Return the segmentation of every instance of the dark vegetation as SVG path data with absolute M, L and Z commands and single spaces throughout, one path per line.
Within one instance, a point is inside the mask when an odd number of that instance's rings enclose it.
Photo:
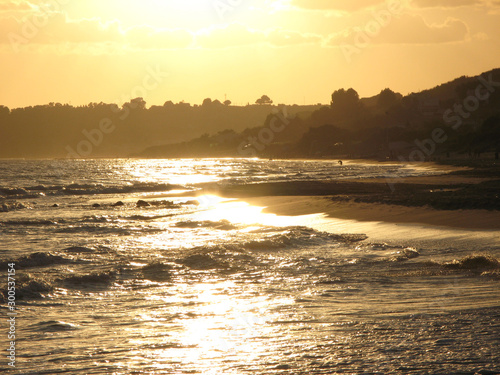
M 283 158 L 368 158 L 418 161 L 463 158 L 497 158 L 500 151 L 500 68 L 475 77 L 462 77 L 428 90 L 403 96 L 387 88 L 374 97 L 360 99 L 354 88 L 335 90 L 329 106 L 275 106 L 270 98 L 264 94 L 255 104 L 242 107 L 232 106 L 229 100 L 222 102 L 206 98 L 201 106 L 168 102 L 161 106 L 147 108 L 143 98 L 136 98 L 120 107 L 114 104 L 94 103 L 80 107 L 52 103 L 48 105 L 13 109 L 0 106 L 0 157 L 129 157 L 133 156 L 157 158 L 178 157 L 244 157 Z M 71 153 L 82 142 L 88 142 L 82 153 Z M 95 132 L 104 119 L 106 132 L 101 132 L 102 138 Z
M 224 129 L 232 128 L 231 132 L 238 132 L 250 127 L 256 127 L 263 123 L 274 107 L 267 104 L 242 106 L 231 106 L 229 100 L 225 105 L 216 100 L 206 99 L 202 105 L 191 105 L 183 102 L 175 104 L 169 101 L 162 106 L 152 106 L 148 108 L 143 98 L 136 98 L 120 107 L 115 104 L 95 103 L 77 107 L 66 104 L 54 103 L 30 107 L 11 109 L 0 105 L 0 158 L 61 158 L 78 156 L 91 158 L 112 157 L 129 157 L 155 145 L 188 141 L 196 137 L 207 138 L 209 134 L 225 133 Z M 290 106 L 289 111 L 294 116 L 304 111 L 309 113 L 320 106 Z M 78 150 L 78 145 L 83 142 L 90 142 L 91 148 L 84 147 Z M 101 125 L 105 127 L 106 132 L 102 132 Z
M 463 158 L 497 158 L 500 150 L 500 68 L 475 77 L 462 77 L 429 90 L 404 96 L 385 88 L 376 97 L 360 99 L 355 89 L 339 89 L 332 94 L 331 103 L 313 111 L 296 114 L 287 113 L 287 108 L 277 108 L 276 113 L 269 114 L 263 125 L 239 132 L 229 129 L 210 135 L 206 134 L 186 142 L 148 148 L 140 155 L 146 157 L 195 157 L 212 156 L 216 157 L 255 156 L 270 158 L 369 158 L 411 161 L 440 160 Z

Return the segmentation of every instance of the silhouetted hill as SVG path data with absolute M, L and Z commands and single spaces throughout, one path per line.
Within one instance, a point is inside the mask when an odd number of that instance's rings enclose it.
M 126 157 L 152 146 L 168 143 L 176 143 L 186 141 L 204 134 L 215 133 L 227 129 L 238 131 L 261 125 L 276 106 L 268 105 L 231 106 L 207 99 L 202 106 L 195 106 L 185 103 L 166 102 L 163 106 L 152 106 L 146 109 L 146 104 L 142 98 L 136 98 L 120 107 L 114 104 L 92 103 L 86 106 L 75 107 L 58 103 L 22 108 L 10 109 L 0 105 L 0 157 L 7 158 L 100 157 Z M 289 113 L 311 112 L 318 108 L 317 106 L 290 106 Z
M 233 106 L 206 98 L 202 105 L 166 102 L 163 106 L 147 107 L 143 98 L 136 98 L 120 107 L 115 104 L 95 103 L 78 107 L 56 103 L 31 107 L 11 109 L 0 105 L 0 157 L 19 158 L 42 158 L 63 157 L 86 158 L 109 157 L 212 157 L 217 156 L 240 157 L 361 157 L 415 160 L 434 158 L 455 153 L 475 155 L 486 152 L 499 152 L 500 135 L 500 68 L 472 77 L 461 77 L 433 88 L 404 96 L 387 88 L 371 98 L 360 98 L 355 89 L 338 89 L 332 93 L 330 105 L 302 106 L 274 106 L 264 95 L 260 105 Z
M 281 108 L 277 114 L 270 114 L 263 125 L 238 132 L 233 129 L 197 138 L 187 142 L 151 147 L 138 155 L 145 157 L 190 157 L 216 156 L 239 157 L 254 156 L 274 158 L 281 157 L 361 157 L 420 161 L 458 154 L 478 156 L 483 152 L 500 152 L 500 68 L 472 77 L 461 77 L 428 90 L 403 96 L 388 89 L 382 90 L 380 94 L 370 98 L 361 99 L 354 89 L 340 89 L 333 92 L 330 106 L 323 106 L 311 113 L 291 114 L 288 108 Z

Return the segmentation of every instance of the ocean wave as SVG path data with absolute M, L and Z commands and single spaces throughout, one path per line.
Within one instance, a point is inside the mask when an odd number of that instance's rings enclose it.
M 60 256 L 49 253 L 40 252 L 36 252 L 25 256 L 23 256 L 14 261 L 10 260 L 0 262 L 0 267 L 5 268 L 8 263 L 15 263 L 17 268 L 25 268 L 44 267 L 52 265 L 60 264 L 64 264 L 72 262 L 71 260 Z
M 358 266 L 367 270 L 370 275 L 375 275 L 377 268 L 381 272 L 377 276 L 390 278 L 413 277 L 425 277 L 446 276 L 458 274 L 462 274 L 465 276 L 476 277 L 480 276 L 495 279 L 500 279 L 500 260 L 487 254 L 474 254 L 468 255 L 460 259 L 451 261 L 440 261 L 428 260 L 412 262 L 400 262 L 410 259 L 417 258 L 419 255 L 414 254 L 412 249 L 409 254 L 405 253 L 408 258 L 404 259 L 399 255 L 395 257 L 385 258 L 381 260 L 358 263 Z M 391 266 L 388 268 L 384 267 L 384 264 Z
M 116 219 L 108 216 L 98 216 L 94 215 L 92 216 L 85 216 L 78 220 L 79 223 L 108 223 L 116 221 Z
M 225 261 L 218 260 L 212 254 L 192 254 L 180 259 L 176 259 L 176 263 L 180 264 L 195 270 L 205 270 L 222 269 L 226 269 L 230 267 L 229 263 Z
M 124 219 L 132 221 L 150 221 L 169 217 L 176 216 L 176 214 L 169 214 L 165 215 L 135 215 L 127 217 L 124 218 Z
M 0 225 L 9 226 L 54 226 L 58 224 L 58 222 L 57 222 L 49 220 L 38 219 L 28 220 L 24 219 L 26 220 L 16 220 L 0 221 Z
M 144 279 L 149 279 L 147 280 L 159 282 L 168 281 L 171 279 L 171 275 L 170 271 L 172 270 L 172 266 L 156 261 L 154 261 L 141 268 L 141 272 Z
M 50 320 L 52 321 L 46 321 L 37 323 L 31 326 L 30 328 L 37 331 L 48 332 L 58 332 L 69 331 L 78 329 L 78 326 L 74 324 L 60 321 Z
M 156 200 L 148 201 L 140 200 L 136 203 L 137 207 L 147 207 L 152 206 L 156 207 L 169 208 L 175 209 L 173 208 L 180 208 L 183 206 L 180 204 L 174 203 L 173 201 L 165 200 Z
M 49 186 L 41 185 L 22 187 L 0 187 L 0 194 L 7 197 L 20 199 L 33 198 L 48 195 L 52 196 L 63 195 L 88 195 L 111 194 L 122 194 L 148 192 L 157 192 L 168 191 L 176 189 L 184 189 L 184 186 L 165 183 L 152 183 L 136 182 L 125 185 L 106 185 L 98 183 L 73 183 L 65 185 L 55 185 Z
M 152 192 L 171 191 L 169 190 L 184 188 L 183 186 L 163 183 L 133 183 L 129 185 L 115 186 L 107 186 L 99 184 L 95 185 L 91 184 L 87 185 L 71 185 L 62 189 L 63 193 L 72 195 L 105 194 L 117 194 L 141 192 Z
M 176 258 L 174 262 L 195 270 L 207 270 L 215 269 L 231 271 L 253 267 L 267 266 L 261 262 L 262 252 L 274 251 L 287 249 L 291 251 L 305 248 L 343 243 L 348 244 L 366 239 L 366 235 L 343 235 L 326 233 L 305 227 L 292 227 L 282 233 L 275 233 L 276 229 L 283 231 L 283 228 L 273 228 L 274 231 L 262 238 L 253 240 L 228 242 L 219 244 L 186 249 L 186 255 L 181 258 Z M 234 229 L 231 223 L 224 221 L 215 222 L 207 221 L 201 222 L 193 221 L 179 222 L 176 226 L 191 228 L 207 227 L 216 228 L 220 226 L 227 230 Z
M 294 242 L 293 238 L 287 235 L 283 235 L 274 235 L 268 238 L 249 241 L 244 243 L 243 245 L 245 249 L 254 250 L 268 250 L 279 249 L 291 246 Z
M 38 299 L 45 298 L 49 293 L 53 291 L 53 286 L 48 282 L 37 277 L 33 277 L 32 275 L 28 274 L 23 274 L 20 276 L 16 277 L 16 300 L 25 300 Z M 6 288 L 0 292 L 0 298 L 4 303 L 7 299 L 8 294 Z
M 118 272 L 111 270 L 109 271 L 97 272 L 88 274 L 78 275 L 74 275 L 63 278 L 56 279 L 56 281 L 70 288 L 77 288 L 93 286 L 98 285 L 110 285 L 116 278 Z
M 73 247 L 69 247 L 63 250 L 64 251 L 68 253 L 80 253 L 78 254 L 85 253 L 92 253 L 96 252 L 96 250 L 91 248 L 76 246 L 71 246 Z
M 221 230 L 234 230 L 239 228 L 227 220 L 221 220 L 219 221 L 181 221 L 176 223 L 175 226 L 179 228 L 188 228 L 192 229 L 197 228 L 209 228 Z
M 256 240 L 245 242 L 243 246 L 247 249 L 254 250 L 269 250 L 278 249 L 295 246 L 300 247 L 307 247 L 332 243 L 352 243 L 362 241 L 368 238 L 363 234 L 335 234 L 319 231 L 305 227 L 294 227 L 285 232 L 287 233 L 276 234 Z
M 99 226 L 83 225 L 81 226 L 70 226 L 56 230 L 56 233 L 76 234 L 79 233 L 106 234 L 113 234 L 125 236 L 130 235 L 137 233 L 146 234 L 151 234 L 160 233 L 164 230 L 153 228 L 131 228 L 115 226 Z

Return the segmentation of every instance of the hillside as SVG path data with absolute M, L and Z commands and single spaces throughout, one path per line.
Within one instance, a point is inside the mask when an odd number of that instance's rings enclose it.
M 270 105 L 258 105 L 238 106 L 224 105 L 217 101 L 206 100 L 202 106 L 168 102 L 161 106 L 152 106 L 147 108 L 143 98 L 136 98 L 120 107 L 115 104 L 91 103 L 86 106 L 74 107 L 67 104 L 53 103 L 31 107 L 11 109 L 0 105 L 0 158 L 53 158 L 72 157 L 76 158 L 127 157 L 154 145 L 183 142 L 207 134 L 213 134 L 228 128 L 238 131 L 261 125 L 275 107 Z M 289 108 L 290 114 L 309 113 L 318 108 L 317 106 L 293 106 Z
M 339 89 L 333 92 L 330 105 L 302 106 L 277 106 L 268 104 L 236 106 L 206 99 L 202 105 L 166 102 L 163 106 L 148 106 L 142 98 L 136 98 L 120 107 L 115 104 L 95 103 L 78 107 L 58 103 L 15 109 L 0 106 L 0 158 L 59 158 L 144 157 L 153 158 L 176 157 L 263 157 L 267 158 L 288 157 L 364 157 L 401 160 L 432 158 L 453 153 L 469 155 L 499 151 L 500 68 L 473 77 L 461 77 L 433 88 L 404 96 L 389 89 L 382 90 L 380 94 L 369 98 L 360 98 L 354 89 Z
M 156 158 L 167 157 L 207 157 L 211 156 L 280 158 L 285 157 L 365 157 L 369 158 L 418 161 L 452 156 L 479 156 L 485 152 L 498 153 L 500 149 L 500 69 L 495 69 L 474 77 L 461 77 L 433 88 L 404 96 L 387 89 L 375 97 L 360 99 L 355 89 L 338 89 L 332 95 L 331 105 L 319 108 L 311 113 L 297 116 L 287 107 L 282 107 L 278 113 L 269 115 L 263 125 L 239 132 L 234 129 L 227 129 L 211 135 L 206 134 L 187 142 L 175 143 L 147 148 L 137 156 Z

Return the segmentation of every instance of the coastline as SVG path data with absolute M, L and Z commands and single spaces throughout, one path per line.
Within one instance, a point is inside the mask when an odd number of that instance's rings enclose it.
M 422 224 L 432 226 L 441 226 L 451 228 L 474 230 L 500 230 L 500 212 L 484 210 L 438 210 L 426 207 L 409 207 L 397 205 L 390 205 L 375 203 L 360 203 L 349 201 L 343 202 L 335 201 L 329 196 L 258 196 L 240 199 L 254 206 L 264 207 L 263 212 L 287 216 L 295 216 L 317 214 L 324 214 L 331 218 L 360 221 L 361 222 L 381 222 L 397 224 Z
M 236 198 L 255 206 L 264 207 L 263 212 L 289 216 L 324 214 L 331 218 L 364 222 L 379 222 L 397 224 L 417 224 L 460 229 L 490 231 L 500 230 L 500 167 L 495 163 L 489 163 L 483 167 L 478 165 L 470 166 L 443 165 L 432 163 L 426 167 L 440 169 L 445 173 L 428 176 L 408 177 L 394 180 L 386 179 L 352 179 L 320 181 L 270 182 L 221 188 L 213 192 L 227 198 Z

